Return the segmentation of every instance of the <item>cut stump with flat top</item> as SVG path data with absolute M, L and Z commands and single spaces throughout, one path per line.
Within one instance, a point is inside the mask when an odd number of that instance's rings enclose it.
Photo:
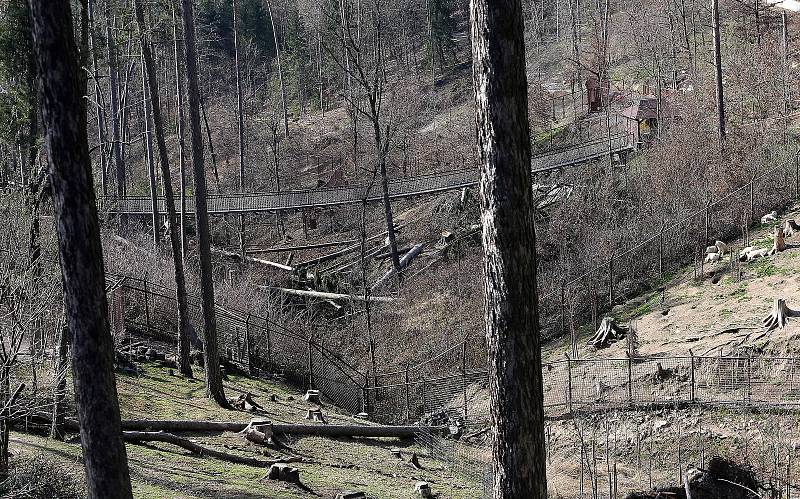
M 800 317 L 800 311 L 793 310 L 788 307 L 785 300 L 779 298 L 774 300 L 773 307 L 771 313 L 763 319 L 763 324 L 766 332 L 784 328 L 788 322 L 788 319 L 792 317 Z

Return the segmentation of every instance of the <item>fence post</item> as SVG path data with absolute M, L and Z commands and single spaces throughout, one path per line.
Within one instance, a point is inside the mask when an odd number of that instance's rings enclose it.
M 463 415 L 466 420 L 468 412 L 467 401 L 467 385 L 466 362 L 466 336 L 462 343 L 462 373 L 463 395 Z
M 751 405 L 752 394 L 751 375 L 751 366 L 752 368 L 751 355 L 748 353 L 747 360 L 747 406 Z
M 614 282 L 614 255 L 612 254 L 609 261 L 609 305 L 612 309 L 613 307 Z
M 755 218 L 754 207 L 754 186 L 755 180 L 756 179 L 752 178 L 749 186 L 750 204 L 750 223 L 752 223 Z
M 694 403 L 696 399 L 695 394 L 695 366 L 693 350 L 689 349 L 690 357 L 690 402 Z
M 143 282 L 145 305 L 145 310 L 146 326 L 149 331 L 150 327 L 150 319 L 149 300 L 149 296 L 147 276 L 145 274 L 145 278 Z
M 561 285 L 560 296 L 561 318 L 561 334 L 563 338 L 566 332 L 565 301 L 565 287 L 563 279 Z
M 664 274 L 663 268 L 664 258 L 664 222 L 662 219 L 661 229 L 659 237 L 659 275 L 662 279 Z
M 627 383 L 628 401 L 629 405 L 633 405 L 632 384 L 632 362 L 633 360 L 630 352 L 627 352 Z
M 422 376 L 421 387 L 421 398 L 422 414 L 424 415 L 426 412 L 426 380 L 424 375 Z
M 410 417 L 410 397 L 409 374 L 409 367 L 408 362 L 405 367 L 405 395 L 406 417 L 406 422 L 410 422 L 411 418 Z
M 706 205 L 705 212 L 705 238 L 704 245 L 710 244 L 710 212 L 711 200 L 709 195 Z
M 247 371 L 249 375 L 252 375 L 252 360 L 251 349 L 252 347 L 251 342 L 250 321 L 251 315 L 249 312 L 246 317 L 245 328 L 245 337 L 246 359 Z
M 314 387 L 313 367 L 312 352 L 312 337 L 310 334 L 307 341 L 308 353 L 308 365 L 307 365 L 309 380 L 309 389 L 313 389 Z
M 795 198 L 800 197 L 800 151 L 797 152 L 794 159 L 795 173 Z
M 272 361 L 272 354 L 271 335 L 271 331 L 268 326 L 266 330 L 267 336 L 267 368 L 268 372 L 273 372 L 274 368 Z
M 567 407 L 570 414 L 572 414 L 572 387 L 571 364 L 571 359 L 568 353 L 565 353 L 567 364 L 568 383 L 567 384 Z

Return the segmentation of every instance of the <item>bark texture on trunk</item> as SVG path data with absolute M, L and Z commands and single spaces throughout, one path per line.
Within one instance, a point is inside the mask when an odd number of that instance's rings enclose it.
M 135 0 L 134 4 L 136 17 L 138 25 L 148 88 L 151 108 L 161 169 L 164 195 L 167 214 L 167 220 L 172 252 L 174 272 L 176 287 L 176 300 L 178 307 L 179 330 L 178 353 L 179 370 L 182 374 L 191 377 L 189 333 L 191 329 L 188 308 L 188 302 L 182 252 L 182 243 L 175 203 L 163 122 L 160 104 L 160 97 L 154 59 L 145 35 L 146 27 L 142 4 L 142 0 Z
M 201 103 L 198 81 L 197 54 L 192 0 L 181 0 L 186 62 L 186 79 L 188 95 L 189 122 L 192 156 L 195 204 L 195 214 L 200 262 L 202 308 L 204 323 L 203 333 L 204 341 L 204 363 L 206 374 L 206 395 L 223 407 L 228 406 L 224 393 L 219 362 L 219 358 L 214 301 L 214 290 L 207 205 L 207 190 L 203 154 L 203 145 L 200 110 Z
M 520 0 L 472 0 L 471 19 L 474 86 L 476 90 L 476 126 L 481 175 L 480 185 L 483 232 L 485 292 L 485 327 L 487 335 L 493 440 L 492 452 L 494 472 L 492 490 L 493 498 L 546 498 L 546 484 L 542 379 L 537 298 L 535 240 L 530 165 L 530 149 L 522 10 Z
M 73 380 L 78 412 L 88 493 L 91 498 L 131 498 L 132 494 L 126 452 L 122 437 L 118 400 L 113 371 L 113 341 L 110 335 L 101 243 L 95 196 L 92 185 L 86 123 L 82 118 L 82 95 L 77 51 L 69 2 L 65 0 L 31 0 L 34 37 L 41 79 L 43 121 L 47 130 L 48 157 L 55 208 L 67 324 L 71 335 Z

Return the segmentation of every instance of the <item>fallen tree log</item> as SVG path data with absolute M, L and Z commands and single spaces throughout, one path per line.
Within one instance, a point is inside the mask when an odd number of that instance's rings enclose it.
M 250 457 L 235 455 L 202 446 L 188 439 L 161 431 L 152 432 L 146 431 L 123 431 L 123 441 L 136 443 L 147 442 L 162 442 L 172 444 L 187 450 L 201 457 L 210 457 L 237 464 L 242 464 L 257 467 L 269 467 L 277 463 L 284 463 L 287 461 L 282 459 L 265 461 Z
M 286 288 L 267 286 L 256 286 L 259 288 L 269 290 L 278 291 L 289 294 L 306 297 L 316 298 L 326 300 L 343 300 L 364 301 L 364 296 L 324 292 Z M 381 302 L 386 303 L 393 302 L 394 298 L 389 297 L 369 296 L 369 302 Z
M 413 260 L 417 256 L 422 253 L 424 245 L 422 244 L 416 244 L 406 253 L 403 256 L 400 260 L 400 269 L 401 271 L 407 267 Z M 397 270 L 393 268 L 382 277 L 375 282 L 371 289 L 373 291 L 383 283 L 392 277 L 397 274 Z
M 450 429 L 446 426 L 397 426 L 335 425 L 295 424 L 271 424 L 273 434 L 287 434 L 303 436 L 342 437 L 372 437 L 401 438 L 414 437 L 419 431 L 431 432 L 437 434 L 448 434 Z M 155 431 L 174 432 L 196 432 L 200 431 L 219 432 L 241 432 L 251 424 L 244 422 L 230 422 L 179 420 L 122 420 L 122 430 L 129 431 L 151 432 Z M 65 426 L 69 431 L 78 431 L 78 423 L 74 420 L 67 420 Z
M 290 272 L 295 271 L 294 267 L 263 259 L 249 256 L 245 256 L 244 260 L 248 262 L 269 266 Z M 233 252 L 219 248 L 213 247 L 212 246 L 211 251 L 240 262 L 242 261 L 242 255 L 238 253 Z
M 311 266 L 314 266 L 339 257 L 355 251 L 360 251 L 361 247 L 360 240 L 358 243 L 331 254 L 325 255 L 303 262 L 297 264 L 294 268 L 301 269 Z M 370 242 L 379 239 L 383 238 L 387 235 L 387 231 L 383 232 L 365 239 L 364 243 Z M 395 232 L 399 232 L 404 226 L 404 224 L 394 225 Z

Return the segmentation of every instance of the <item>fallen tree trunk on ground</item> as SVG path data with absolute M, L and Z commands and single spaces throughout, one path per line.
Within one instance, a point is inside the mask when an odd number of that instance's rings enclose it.
M 274 464 L 288 462 L 282 459 L 265 461 L 250 457 L 235 455 L 202 446 L 190 440 L 168 433 L 161 431 L 154 432 L 142 431 L 123 431 L 123 439 L 127 442 L 141 443 L 142 442 L 162 442 L 171 444 L 185 449 L 201 457 L 210 457 L 237 464 L 241 464 L 258 467 L 269 467 Z
M 341 300 L 364 301 L 364 297 L 359 295 L 351 295 L 335 293 L 323 292 L 285 288 L 266 286 L 257 286 L 262 289 L 278 291 L 289 294 L 306 297 L 317 298 L 327 300 Z M 382 302 L 386 303 L 394 301 L 394 298 L 388 297 L 369 296 L 369 301 L 374 302 Z
M 404 255 L 400 261 L 400 269 L 401 271 L 407 267 L 415 257 L 422 253 L 424 245 L 422 244 L 416 244 L 406 253 Z M 379 279 L 376 282 L 371 289 L 373 291 L 383 283 L 398 273 L 393 267 L 392 269 Z
M 415 436 L 419 431 L 431 432 L 437 434 L 448 434 L 450 429 L 446 426 L 377 426 L 355 425 L 325 425 L 303 424 L 271 424 L 273 434 L 288 434 L 302 436 L 342 437 L 406 438 Z M 194 432 L 198 431 L 221 432 L 241 432 L 251 423 L 183 420 L 123 420 L 121 429 L 128 431 L 151 432 L 155 431 L 174 432 Z M 78 431 L 77 421 L 69 419 L 66 423 L 66 428 L 71 431 Z
M 269 266 L 291 272 L 295 270 L 293 267 L 264 259 L 247 256 L 243 259 L 248 262 Z M 242 256 L 241 254 L 218 248 L 212 246 L 211 251 L 240 262 L 242 261 Z

